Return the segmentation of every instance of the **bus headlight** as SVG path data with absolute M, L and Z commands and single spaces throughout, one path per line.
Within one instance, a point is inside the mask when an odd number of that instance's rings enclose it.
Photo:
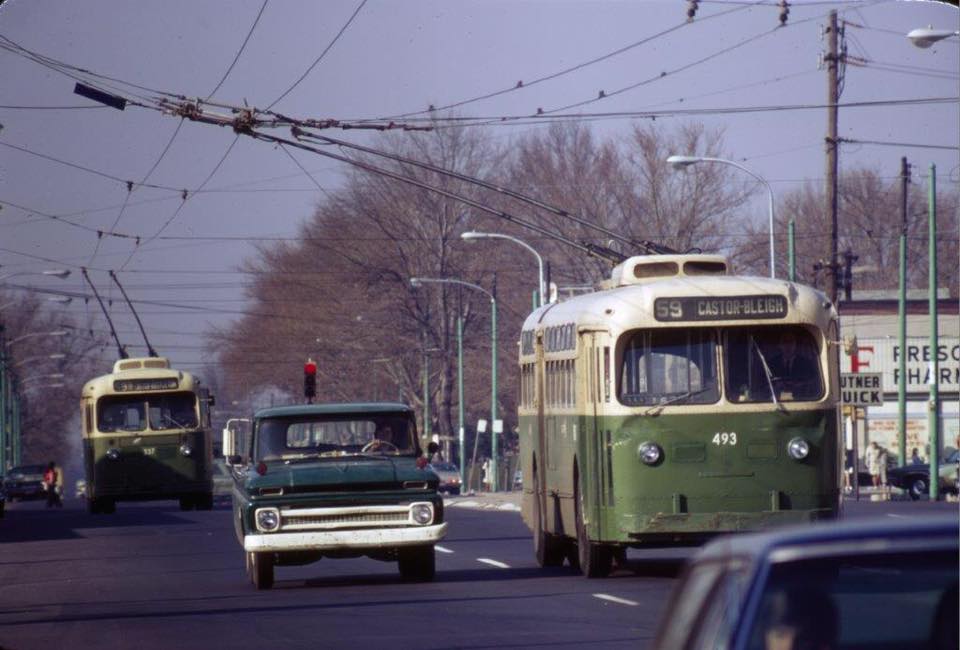
M 274 508 L 263 508 L 257 510 L 255 518 L 258 530 L 265 532 L 271 532 L 277 530 L 280 524 L 280 517 L 278 509 Z
M 180 454 L 186 457 L 192 456 L 193 452 L 192 446 L 188 443 L 182 443 L 179 449 Z
M 804 460 L 809 454 L 810 448 L 809 444 L 805 439 L 797 437 L 792 439 L 788 442 L 787 449 L 789 455 L 796 460 Z
M 638 448 L 638 457 L 643 463 L 651 466 L 657 464 L 663 457 L 662 449 L 656 443 L 650 442 L 643 442 Z
M 431 504 L 427 503 L 416 503 L 411 506 L 410 514 L 414 522 L 419 525 L 426 525 L 432 522 L 433 516 L 433 509 Z
M 119 460 L 121 456 L 120 452 L 115 448 L 109 448 L 105 454 L 108 459 L 114 461 Z

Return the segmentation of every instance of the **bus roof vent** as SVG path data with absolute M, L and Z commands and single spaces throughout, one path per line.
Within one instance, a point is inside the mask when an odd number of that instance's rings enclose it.
M 168 359 L 160 357 L 155 357 L 151 358 L 138 358 L 119 360 L 115 363 L 113 371 L 115 373 L 123 371 L 137 370 L 145 368 L 158 369 L 168 369 L 170 366 Z
M 614 268 L 611 275 L 611 285 L 615 287 L 647 283 L 668 278 L 713 275 L 727 275 L 727 260 L 722 256 L 714 255 L 692 254 L 690 255 L 652 255 L 631 257 Z

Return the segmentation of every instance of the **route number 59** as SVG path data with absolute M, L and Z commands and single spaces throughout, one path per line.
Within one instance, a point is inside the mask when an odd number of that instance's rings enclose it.
M 712 443 L 718 446 L 735 446 L 737 443 L 737 434 L 734 432 L 717 432 L 712 439 Z

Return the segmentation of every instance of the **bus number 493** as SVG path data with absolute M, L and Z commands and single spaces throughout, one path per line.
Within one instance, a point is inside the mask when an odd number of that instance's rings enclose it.
M 712 443 L 718 446 L 733 446 L 737 444 L 737 434 L 734 432 L 717 432 L 712 439 Z

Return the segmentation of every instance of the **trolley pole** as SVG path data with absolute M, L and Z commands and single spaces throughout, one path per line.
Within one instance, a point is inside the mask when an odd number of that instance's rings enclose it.
M 939 448 L 940 444 L 939 427 L 939 413 L 940 407 L 938 389 L 939 372 L 938 349 L 937 268 L 936 229 L 936 167 L 932 163 L 930 167 L 928 208 L 929 218 L 929 289 L 930 345 L 931 357 L 929 369 L 930 375 L 929 381 L 928 428 L 931 448 L 929 461 L 930 473 L 930 501 L 939 500 Z
M 796 261 L 795 238 L 795 221 L 791 218 L 788 223 L 788 277 L 791 282 L 796 282 Z

